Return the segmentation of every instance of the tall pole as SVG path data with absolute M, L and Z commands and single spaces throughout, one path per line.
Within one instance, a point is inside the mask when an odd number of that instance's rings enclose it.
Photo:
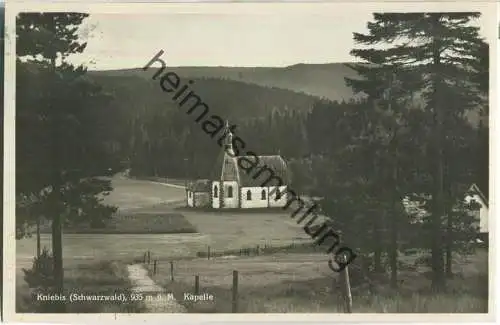
M 186 201 L 186 207 L 189 206 L 188 201 L 188 183 L 187 179 L 188 169 L 187 161 L 188 163 L 188 158 L 184 158 L 184 163 L 185 175 L 185 183 Z M 193 194 L 193 201 L 194 199 L 194 192 Z

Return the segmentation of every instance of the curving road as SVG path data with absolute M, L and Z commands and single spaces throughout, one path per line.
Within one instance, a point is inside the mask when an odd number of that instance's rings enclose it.
M 151 207 L 161 204 L 172 203 L 179 203 L 185 201 L 185 187 L 180 185 L 140 180 L 127 178 L 121 174 L 118 174 L 111 178 L 112 184 L 114 190 L 104 199 L 105 203 L 119 207 L 119 211 L 125 211 Z

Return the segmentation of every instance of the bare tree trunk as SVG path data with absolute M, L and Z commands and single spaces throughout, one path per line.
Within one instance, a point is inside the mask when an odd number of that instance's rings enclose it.
M 391 232 L 390 239 L 390 257 L 391 279 L 391 288 L 398 288 L 398 218 L 399 216 L 396 204 L 399 202 L 394 202 L 392 214 L 392 221 L 390 227 L 390 234 Z
M 452 266 L 453 260 L 452 262 L 453 242 L 453 212 L 449 202 L 452 196 L 451 189 L 449 182 L 446 183 L 448 190 L 447 195 L 446 214 L 447 218 L 446 233 L 446 241 L 445 264 L 445 271 L 446 277 L 451 278 L 453 274 L 452 270 Z
M 374 249 L 374 258 L 373 262 L 374 266 L 374 273 L 380 273 L 384 271 L 384 267 L 382 265 L 382 253 L 386 248 L 382 242 L 382 227 L 384 224 L 384 212 L 376 212 L 375 219 L 373 223 Z M 371 99 L 371 105 L 373 105 L 373 110 L 376 111 L 378 110 L 377 104 L 377 100 Z M 374 174 L 380 174 L 379 166 L 375 164 L 374 169 Z M 375 130 L 370 130 L 374 127 L 368 127 L 367 132 L 372 132 Z M 367 121 L 369 120 L 366 112 L 365 117 Z M 367 125 L 371 125 L 368 122 Z
M 435 138 L 434 148 L 435 152 L 434 157 L 434 191 L 432 199 L 433 203 L 432 216 L 432 238 L 431 242 L 432 254 L 432 268 L 433 272 L 432 287 L 434 291 L 442 291 L 445 286 L 445 282 L 442 243 L 442 218 L 444 214 L 443 158 L 443 145 L 442 141 L 443 133 L 443 113 L 441 105 L 439 89 L 440 87 L 440 80 L 436 75 L 440 70 L 441 64 L 439 47 L 435 45 L 435 50 L 433 54 L 434 78 L 434 85 L 432 107 L 434 111 L 434 140 Z M 435 26 L 439 25 L 439 18 L 436 18 Z
M 449 279 L 453 275 L 452 268 L 452 257 L 453 243 L 452 222 L 452 217 L 449 212 L 447 217 L 447 221 L 446 252 L 446 258 L 445 263 L 446 275 Z
M 62 212 L 60 208 L 61 198 L 60 187 L 60 179 L 59 170 L 56 169 L 54 177 L 57 177 L 57 182 L 55 182 L 52 204 L 53 204 L 52 211 L 53 218 L 52 221 L 52 246 L 54 269 L 54 283 L 56 292 L 62 294 L 64 293 L 64 277 L 63 260 L 62 237 Z M 65 304 L 60 302 L 55 302 L 54 306 L 55 308 L 55 312 L 61 313 L 65 311 Z
M 39 258 L 41 254 L 41 250 L 40 233 L 40 216 L 37 216 L 36 223 L 36 237 L 37 253 L 37 257 Z
M 60 207 L 62 199 L 61 195 L 62 179 L 61 171 L 59 165 L 61 147 L 60 142 L 61 138 L 60 129 L 60 121 L 54 120 L 52 124 L 52 153 L 53 175 L 52 210 L 52 248 L 54 268 L 54 284 L 56 293 L 64 294 L 64 278 L 63 261 L 62 238 L 62 211 Z M 60 302 L 54 304 L 54 312 L 62 313 L 65 312 L 65 304 Z M 51 59 L 51 65 L 55 77 L 55 74 L 56 65 L 55 56 Z M 51 105 L 54 105 L 54 89 L 52 89 L 51 98 Z
M 393 132 L 392 137 L 389 143 L 389 150 L 394 153 L 394 159 L 393 172 L 391 176 L 390 183 L 392 183 L 393 193 L 389 199 L 391 203 L 390 210 L 391 215 L 389 228 L 390 234 L 389 254 L 389 258 L 391 273 L 391 278 L 390 282 L 392 288 L 398 288 L 398 240 L 399 204 L 401 204 L 398 189 L 398 170 L 399 166 L 398 157 L 398 143 L 397 145 L 398 127 Z M 396 77 L 394 72 L 392 70 L 388 90 L 389 90 L 388 94 L 389 112 L 393 111 L 393 103 L 392 90 Z
M 374 235 L 374 244 L 376 245 L 374 248 L 374 269 L 375 273 L 379 273 L 383 271 L 382 262 L 382 248 L 380 232 L 381 231 L 380 226 L 381 220 L 381 216 L 376 216 L 376 219 L 374 223 L 374 227 L 373 231 Z
M 58 292 L 62 292 L 63 288 L 63 271 L 62 248 L 62 225 L 60 211 L 54 211 L 54 215 L 52 223 L 52 243 L 54 259 L 54 270 L 55 284 Z

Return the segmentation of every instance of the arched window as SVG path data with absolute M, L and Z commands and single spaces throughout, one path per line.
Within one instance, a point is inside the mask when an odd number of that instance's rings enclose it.
M 264 200 L 266 199 L 266 191 L 264 190 L 262 190 L 261 195 L 261 199 Z
M 281 193 L 278 187 L 276 190 L 276 197 L 275 195 L 276 200 L 282 199 L 281 198 Z
M 216 184 L 214 187 L 214 195 L 213 193 L 214 198 L 217 198 L 218 196 L 218 188 Z
M 234 187 L 230 186 L 228 188 L 228 198 L 232 198 L 233 196 L 233 188 Z
M 248 200 L 252 200 L 252 197 L 251 192 L 249 189 L 246 194 L 247 201 Z

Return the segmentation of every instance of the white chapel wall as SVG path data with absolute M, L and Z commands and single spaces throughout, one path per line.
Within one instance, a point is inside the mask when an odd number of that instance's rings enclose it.
M 224 181 L 224 208 L 238 208 L 239 203 L 238 196 L 239 192 L 238 183 L 235 181 Z M 229 187 L 232 187 L 232 196 L 230 199 L 228 196 L 229 191 Z
M 212 191 L 210 194 L 213 199 L 212 200 L 212 207 L 215 208 L 219 208 L 220 204 L 220 197 L 219 199 L 220 193 L 220 182 L 216 181 L 213 182 L 211 187 Z M 214 194 L 215 190 L 217 193 L 217 198 Z M 217 192 L 215 189 L 217 186 Z
M 243 187 L 240 189 L 236 181 L 226 181 L 224 184 L 224 208 L 239 208 L 239 196 L 241 192 L 241 208 L 255 208 L 278 207 L 284 207 L 288 201 L 288 197 L 287 186 L 280 187 L 281 198 L 276 201 L 276 191 L 273 191 L 274 187 Z M 207 203 L 201 203 L 200 199 L 196 197 L 195 202 L 196 206 L 202 206 L 202 204 L 209 204 L 211 194 L 213 197 L 212 205 L 213 208 L 220 208 L 220 182 L 214 181 L 211 188 L 213 190 L 210 194 L 206 194 Z M 233 197 L 229 198 L 227 197 L 229 185 L 233 187 Z M 247 191 L 251 191 L 251 200 L 247 200 Z M 213 196 L 214 192 L 215 186 L 217 186 L 218 192 L 216 197 Z M 263 189 L 265 193 L 265 199 L 262 201 L 262 193 Z M 202 193 L 196 193 L 196 195 L 202 195 Z M 272 195 L 269 197 L 269 192 Z
M 193 196 L 191 191 L 187 191 L 187 204 L 189 207 L 193 207 Z
M 268 193 L 267 188 L 257 187 L 243 187 L 241 191 L 241 207 L 244 208 L 263 208 L 268 207 Z M 264 190 L 266 194 L 266 198 L 265 200 L 261 200 L 262 190 Z M 251 191 L 251 200 L 247 200 L 247 191 Z

